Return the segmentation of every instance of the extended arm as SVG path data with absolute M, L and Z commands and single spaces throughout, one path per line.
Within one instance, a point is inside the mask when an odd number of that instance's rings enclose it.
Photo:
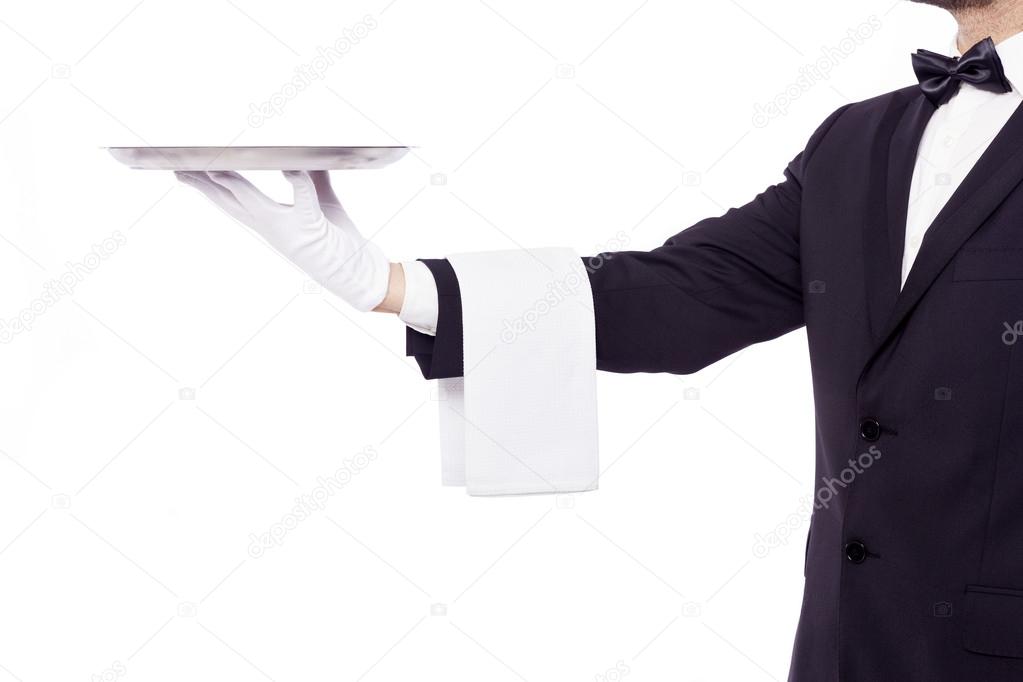
M 774 338 L 803 325 L 803 298 L 800 259 L 800 216 L 804 179 L 816 148 L 845 108 L 836 111 L 821 125 L 804 150 L 785 169 L 783 182 L 769 188 L 744 207 L 731 210 L 721 217 L 704 220 L 670 238 L 663 246 L 648 252 L 633 251 L 601 254 L 584 260 L 594 298 L 598 369 L 617 372 L 693 372 L 749 345 Z M 428 379 L 461 376 L 461 316 L 457 281 L 447 261 L 425 261 L 437 281 L 439 314 L 436 337 L 408 330 L 407 353 L 414 356 Z
M 844 107 L 827 119 L 800 154 L 786 167 L 784 181 L 767 189 L 747 205 L 684 230 L 653 251 L 607 253 L 584 259 L 594 299 L 598 369 L 619 372 L 693 372 L 748 345 L 779 336 L 803 324 L 803 299 L 800 257 L 800 217 L 804 182 L 815 150 Z M 293 205 L 275 203 L 237 173 L 179 173 L 180 180 L 195 187 L 231 216 L 257 231 L 265 240 L 321 284 L 357 309 L 397 313 L 408 325 L 407 350 L 417 361 L 427 379 L 462 375 L 462 328 L 460 294 L 456 275 L 446 259 L 400 264 L 390 263 L 377 246 L 360 235 L 334 194 L 326 171 L 284 173 L 295 189 Z

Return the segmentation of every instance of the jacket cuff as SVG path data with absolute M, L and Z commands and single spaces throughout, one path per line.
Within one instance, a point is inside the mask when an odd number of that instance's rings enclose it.
M 420 259 L 429 269 L 436 283 L 437 291 L 438 313 L 436 335 L 432 336 L 420 332 L 408 327 L 406 333 L 406 355 L 414 357 L 426 379 L 452 378 L 463 376 L 463 349 L 462 345 L 463 333 L 461 299 L 457 278 L 451 264 L 445 259 Z

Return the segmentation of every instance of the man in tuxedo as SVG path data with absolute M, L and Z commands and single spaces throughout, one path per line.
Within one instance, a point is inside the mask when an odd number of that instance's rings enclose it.
M 586 260 L 594 302 L 598 369 L 615 372 L 693 372 L 740 349 L 806 326 L 811 358 L 817 422 L 816 481 L 842 481 L 813 512 L 807 544 L 804 599 L 789 678 L 798 682 L 961 681 L 1023 681 L 1023 344 L 1016 343 L 1023 334 L 1023 107 L 1023 3 L 1019 0 L 932 0 L 959 20 L 958 57 L 919 51 L 912 59 L 920 83 L 839 109 L 826 119 L 784 171 L 784 179 L 746 205 L 690 227 L 650 252 L 620 252 Z M 180 175 L 357 308 L 396 312 L 409 324 L 408 347 L 429 379 L 462 375 L 462 323 L 458 279 L 446 259 L 393 265 L 349 223 L 324 174 L 289 173 L 297 194 L 294 208 L 274 205 L 237 174 Z

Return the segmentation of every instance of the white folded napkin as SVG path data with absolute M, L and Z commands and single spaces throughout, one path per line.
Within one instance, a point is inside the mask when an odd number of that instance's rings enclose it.
M 470 495 L 490 495 L 579 492 L 597 488 L 599 469 L 595 377 L 596 363 L 593 303 L 588 277 L 580 259 L 571 249 L 544 248 L 453 255 L 448 258 L 458 278 L 462 305 L 464 378 L 439 380 L 442 480 L 445 485 L 464 485 Z

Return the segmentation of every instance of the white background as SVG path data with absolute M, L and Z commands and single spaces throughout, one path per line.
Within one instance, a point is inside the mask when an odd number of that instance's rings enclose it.
M 690 377 L 600 375 L 602 474 L 600 491 L 562 498 L 475 499 L 440 485 L 435 402 L 405 350 L 403 327 L 388 315 L 359 315 L 315 288 L 294 268 L 167 173 L 131 171 L 99 149 L 111 144 L 415 144 L 416 154 L 385 170 L 335 173 L 334 182 L 354 219 L 395 261 L 472 250 L 558 245 L 595 253 L 624 233 L 630 249 L 649 249 L 689 224 L 740 204 L 777 179 L 820 121 L 836 107 L 914 82 L 907 55 L 915 48 L 945 49 L 955 28 L 941 11 L 899 1 L 649 1 L 369 0 L 363 2 L 121 1 L 4 3 L 0 24 L 0 321 L 0 517 L 0 680 L 620 680 L 784 680 L 800 603 L 808 497 L 813 489 L 813 409 L 803 333 L 740 353 Z M 255 558 L 249 539 L 280 525 L 296 501 L 368 447 L 377 455 L 324 505 Z M 252 125 L 249 106 L 269 99 L 326 47 L 362 22 L 375 25 L 353 48 L 261 125 Z M 754 122 L 755 107 L 781 96 L 827 51 L 832 74 L 794 89 L 784 114 Z M 874 20 L 879 29 L 837 58 L 849 31 Z M 74 290 L 43 302 L 48 280 L 72 280 Z M 256 180 L 284 199 L 285 181 L 269 174 Z M 757 536 L 790 535 L 781 545 L 757 552 Z M 12 333 L 8 322 L 24 313 L 32 328 Z M 88 256 L 107 238 L 114 252 Z

